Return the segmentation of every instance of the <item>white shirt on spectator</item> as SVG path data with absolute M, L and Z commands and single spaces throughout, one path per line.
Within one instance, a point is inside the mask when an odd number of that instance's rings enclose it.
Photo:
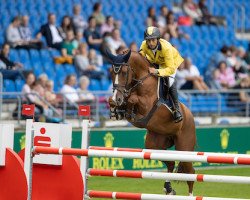
M 12 44 L 16 42 L 21 41 L 21 38 L 18 28 L 13 26 L 14 25 L 10 24 L 6 31 L 6 39 L 8 43 Z
M 186 82 L 187 81 L 186 78 L 187 77 L 200 76 L 200 73 L 198 69 L 195 65 L 191 65 L 190 69 L 189 70 L 185 69 L 181 70 L 177 70 L 176 76 L 177 82 L 177 88 L 180 89 L 182 85 L 184 85 Z
M 68 101 L 73 102 L 71 103 L 76 103 L 79 99 L 79 97 L 76 89 L 73 87 L 65 84 L 65 86 L 64 84 L 60 92 L 64 94 Z
M 52 37 L 52 42 L 53 44 L 58 43 L 63 41 L 63 40 L 58 31 L 55 25 L 50 24 L 49 26 L 51 31 Z
M 77 90 L 79 93 L 79 95 L 82 100 L 91 101 L 95 99 L 95 96 L 90 92 L 86 90 L 84 91 L 80 89 L 82 88 L 78 88 Z
M 111 37 L 109 41 L 108 40 L 109 44 L 108 44 L 110 48 L 110 49 L 113 54 L 116 54 L 116 50 L 121 46 L 126 46 L 125 42 L 121 39 L 119 40 L 115 40 Z
M 28 84 L 25 84 L 24 86 L 23 84 L 22 93 L 24 95 L 23 100 L 24 100 L 28 101 L 32 103 L 36 102 L 37 98 L 38 97 L 34 94 L 34 90 L 33 92 Z

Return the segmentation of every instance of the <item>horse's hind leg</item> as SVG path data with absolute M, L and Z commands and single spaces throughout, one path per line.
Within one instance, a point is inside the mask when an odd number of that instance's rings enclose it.
M 178 166 L 177 172 L 180 173 L 195 174 L 195 171 L 191 162 L 180 162 Z M 193 196 L 193 188 L 194 182 L 192 181 L 187 181 L 189 194 L 191 196 Z
M 174 142 L 172 141 L 174 140 L 170 139 L 163 135 L 152 133 L 148 131 L 148 132 L 146 136 L 145 147 L 148 149 L 155 149 L 166 150 L 167 148 L 172 146 Z M 176 193 L 172 188 L 171 183 L 169 180 L 166 180 L 165 184 L 164 182 L 164 190 L 166 194 L 168 194 L 175 195 Z M 168 172 L 168 173 L 172 173 L 174 169 L 175 165 L 175 162 L 173 161 L 164 162 L 166 161 L 162 162 L 167 166 Z

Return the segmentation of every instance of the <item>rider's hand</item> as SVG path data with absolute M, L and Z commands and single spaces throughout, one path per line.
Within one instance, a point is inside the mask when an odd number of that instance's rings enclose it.
M 158 74 L 158 70 L 154 68 L 150 67 L 149 69 L 149 73 L 152 74 L 157 75 Z

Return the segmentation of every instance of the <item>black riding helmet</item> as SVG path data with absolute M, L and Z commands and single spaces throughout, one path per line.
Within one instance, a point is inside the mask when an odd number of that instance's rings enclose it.
M 161 36 L 160 31 L 157 27 L 156 27 L 151 26 L 147 28 L 144 33 L 144 40 L 152 39 L 157 38 L 155 39 L 160 39 Z

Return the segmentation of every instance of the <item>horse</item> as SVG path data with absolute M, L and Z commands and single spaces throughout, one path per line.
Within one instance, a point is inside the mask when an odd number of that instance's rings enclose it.
M 174 122 L 171 108 L 164 103 L 159 97 L 157 92 L 158 84 L 158 77 L 150 74 L 148 70 L 151 65 L 146 58 L 141 55 L 140 53 L 129 50 L 127 52 L 116 56 L 107 51 L 107 56 L 112 64 L 112 68 L 110 69 L 113 85 L 113 95 L 109 99 L 111 117 L 119 120 L 124 118 L 134 126 L 140 128 L 145 128 L 147 131 L 145 143 L 145 148 L 150 149 L 156 149 L 165 150 L 175 145 L 175 149 L 181 151 L 194 151 L 196 143 L 196 135 L 194 119 L 192 113 L 184 104 L 180 103 L 180 109 L 184 119 L 178 123 Z M 191 162 L 180 162 L 177 167 L 176 171 L 179 173 L 195 174 L 195 171 Z M 172 188 L 170 181 L 166 180 L 164 184 L 164 189 L 167 195 L 171 194 L 175 196 L 176 192 Z M 173 173 L 175 166 L 175 161 L 166 161 L 165 164 L 169 173 Z M 189 195 L 193 196 L 193 181 L 187 181 Z

